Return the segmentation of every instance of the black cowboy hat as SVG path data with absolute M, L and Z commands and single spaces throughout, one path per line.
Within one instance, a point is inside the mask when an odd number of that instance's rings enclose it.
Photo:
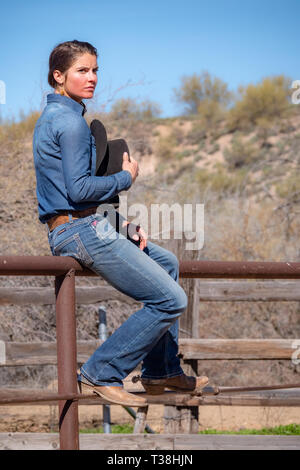
M 130 160 L 130 154 L 128 146 L 124 139 L 107 140 L 107 135 L 106 130 L 101 121 L 94 119 L 90 125 L 91 132 L 95 139 L 96 147 L 96 176 L 107 176 L 122 171 L 123 153 L 127 151 Z
M 101 121 L 94 119 L 90 125 L 91 132 L 95 139 L 96 149 L 96 176 L 108 176 L 118 172 L 122 171 L 123 153 L 127 151 L 130 160 L 130 155 L 128 145 L 124 139 L 118 139 L 107 141 L 107 135 L 106 130 Z M 139 240 L 137 241 L 132 238 L 133 234 L 139 231 L 140 226 L 131 223 L 124 227 L 122 225 L 119 213 L 115 211 L 116 219 L 111 218 L 111 222 L 114 226 L 117 232 L 121 233 L 128 238 L 137 246 L 139 246 Z M 108 204 L 119 204 L 119 197 L 118 195 L 105 201 Z

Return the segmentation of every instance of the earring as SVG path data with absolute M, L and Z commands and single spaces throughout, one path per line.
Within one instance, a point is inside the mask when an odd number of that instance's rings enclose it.
M 63 84 L 61 84 L 59 85 L 63 88 L 60 90 L 60 95 L 62 95 L 62 97 L 65 93 L 64 92 Z

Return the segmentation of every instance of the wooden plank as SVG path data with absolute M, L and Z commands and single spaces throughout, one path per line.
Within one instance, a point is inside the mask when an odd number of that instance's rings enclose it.
M 170 435 L 136 434 L 130 434 L 126 435 L 122 434 L 108 434 L 99 435 L 80 434 L 80 450 L 128 450 L 132 451 L 139 450 L 173 450 L 174 444 L 174 436 Z M 100 435 L 100 439 L 96 439 L 99 437 Z M 103 435 L 105 439 L 102 439 Z
M 181 338 L 179 341 L 179 352 L 185 361 L 196 360 L 224 359 L 228 360 L 247 359 L 264 359 L 291 360 L 292 356 L 299 348 L 300 339 L 201 339 Z M 8 342 L 0 341 L 0 366 L 36 365 L 57 364 L 56 349 L 56 342 Z M 99 340 L 77 341 L 77 358 L 79 363 L 84 363 L 103 341 Z M 197 368 L 194 364 L 194 372 Z
M 174 438 L 174 450 L 243 450 L 300 450 L 300 440 L 299 436 L 248 435 L 190 435 L 185 438 L 177 434 Z
M 174 438 L 172 435 L 168 436 L 162 435 L 132 434 L 127 435 L 123 434 L 80 434 L 79 438 L 80 446 L 80 450 L 131 450 L 131 451 L 143 449 L 144 450 L 160 450 L 158 449 L 172 450 L 174 446 Z M 0 433 L 0 450 L 59 450 L 59 433 Z
M 300 441 L 299 436 L 245 435 L 226 435 L 164 434 L 158 435 L 136 434 L 80 434 L 79 438 L 80 444 L 80 450 L 154 450 L 225 450 L 300 450 Z M 0 433 L 0 450 L 59 450 L 59 437 L 58 433 Z M 185 464 L 191 463 L 183 460 L 181 467 Z M 154 464 L 158 462 L 150 462 Z
M 243 280 L 233 281 L 200 279 L 197 283 L 197 292 L 194 298 L 203 301 L 300 301 L 299 280 L 268 280 L 264 281 L 252 280 Z M 21 305 L 46 305 L 55 303 L 54 289 L 50 287 L 19 288 L 5 287 L 0 287 L 0 305 L 10 304 Z M 80 286 L 76 287 L 76 300 L 77 304 L 93 304 L 107 300 L 119 300 L 131 304 L 137 303 L 135 300 L 120 292 L 110 285 L 100 285 L 98 286 Z M 182 284 L 188 282 L 195 282 L 192 280 L 181 279 Z
M 246 338 L 244 339 L 181 339 L 179 342 L 179 351 L 185 360 L 194 359 L 200 360 L 219 359 L 233 360 L 242 359 L 286 359 L 291 360 L 292 355 L 299 346 L 300 339 L 250 339 Z
M 5 342 L 5 347 L 1 348 L 2 353 L 0 357 L 0 366 L 35 365 L 57 364 L 57 347 L 56 342 L 33 342 L 29 343 L 17 342 Z M 99 340 L 92 340 L 86 341 L 77 341 L 77 358 L 79 363 L 84 363 L 103 341 Z
M 37 287 L 33 288 L 20 288 L 0 287 L 0 305 L 8 304 L 23 305 L 42 305 L 55 304 L 55 299 L 54 288 Z M 76 304 L 93 304 L 108 300 L 117 300 L 131 304 L 138 303 L 133 299 L 120 292 L 110 285 L 100 285 L 96 287 L 83 286 L 85 287 L 76 287 Z
M 256 280 L 220 281 L 207 281 L 201 279 L 199 283 L 199 300 L 202 301 L 279 301 L 299 301 L 300 299 L 299 280 L 272 280 L 260 281 Z
M 60 441 L 58 433 L 0 433 L 0 450 L 59 450 L 59 441 Z

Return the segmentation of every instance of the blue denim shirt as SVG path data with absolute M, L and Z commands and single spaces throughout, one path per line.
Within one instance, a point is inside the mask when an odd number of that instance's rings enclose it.
M 52 93 L 47 95 L 47 104 L 36 124 L 33 136 L 33 151 L 36 176 L 36 190 L 38 202 L 39 220 L 43 223 L 61 211 L 70 210 L 81 210 L 96 206 L 112 198 L 122 191 L 129 189 L 132 183 L 131 172 L 123 170 L 111 176 L 95 176 L 96 162 L 96 149 L 95 140 L 84 117 L 85 105 L 65 96 Z

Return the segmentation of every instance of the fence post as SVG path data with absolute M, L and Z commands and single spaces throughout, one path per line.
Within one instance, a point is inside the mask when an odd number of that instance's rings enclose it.
M 180 332 L 179 336 L 182 338 L 186 337 L 189 338 L 198 338 L 199 324 L 198 326 L 199 316 L 199 304 L 198 289 L 199 279 L 182 279 L 181 282 L 188 296 L 188 306 L 186 311 L 179 320 L 180 324 Z M 192 407 L 180 407 L 181 412 L 180 429 L 180 433 L 198 433 L 199 425 L 199 407 L 196 406 Z M 182 367 L 186 375 L 198 376 L 198 361 L 194 359 L 183 362 Z
M 77 378 L 76 374 L 77 364 L 76 337 L 75 297 L 75 269 L 70 269 L 66 275 L 56 276 L 55 281 L 56 309 L 57 352 L 58 390 L 58 394 L 69 393 L 77 393 Z M 79 450 L 79 433 L 78 410 L 78 402 L 71 400 L 59 401 L 59 418 L 60 450 Z
M 99 335 L 99 339 L 105 341 L 107 338 L 107 331 L 106 327 L 107 325 L 106 314 L 106 310 L 104 306 L 100 306 L 98 311 L 99 317 L 99 327 L 98 331 Z M 111 424 L 110 409 L 110 405 L 103 405 L 103 427 L 104 433 L 110 433 L 111 431 L 110 422 Z
M 166 405 L 164 408 L 164 433 L 197 433 L 199 425 L 199 411 L 197 406 L 190 407 L 184 406 L 174 406 Z M 199 313 L 198 296 L 197 292 L 198 282 L 198 278 L 180 278 L 180 284 L 186 292 L 188 299 L 188 305 L 186 310 L 179 320 L 179 337 L 184 338 L 197 338 L 199 328 L 198 321 Z M 200 251 L 196 250 L 185 252 L 185 244 L 187 240 L 184 233 L 183 238 L 177 242 L 173 250 L 176 254 L 178 259 L 182 259 L 183 255 L 190 261 L 198 261 Z M 192 360 L 182 364 L 182 368 L 185 374 L 196 376 L 198 375 L 198 360 Z

